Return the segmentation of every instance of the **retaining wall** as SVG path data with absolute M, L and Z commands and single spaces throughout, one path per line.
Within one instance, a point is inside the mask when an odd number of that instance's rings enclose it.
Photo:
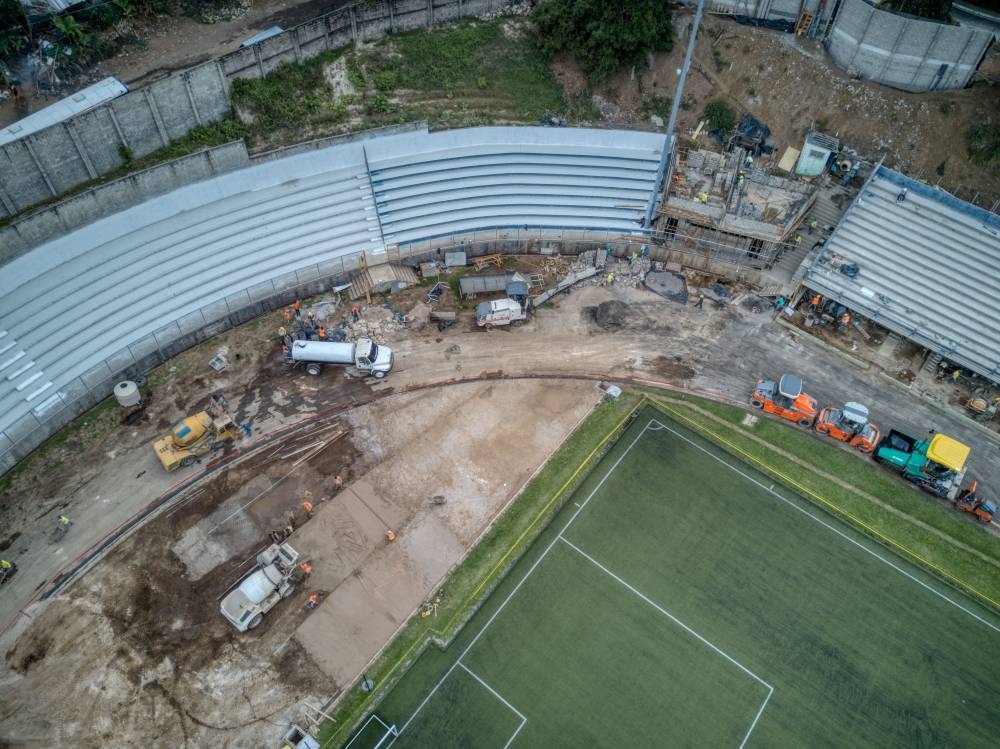
M 968 84 L 992 41 L 992 33 L 980 29 L 956 26 L 907 16 L 880 9 L 867 0 L 843 0 L 839 12 L 828 30 L 824 43 L 835 63 L 850 74 L 900 89 L 914 92 L 963 88 Z
M 207 149 L 131 174 L 109 183 L 91 189 L 15 220 L 9 225 L 0 229 L 0 266 L 14 259 L 32 248 L 106 216 L 116 213 L 189 184 L 249 166 L 250 162 L 244 141 L 238 141 Z
M 0 218 L 11 216 L 118 168 L 125 164 L 124 149 L 135 158 L 143 157 L 181 137 L 196 127 L 223 119 L 230 114 L 229 83 L 233 78 L 260 78 L 284 64 L 305 61 L 325 52 L 392 33 L 424 28 L 507 8 L 517 0 L 384 0 L 378 3 L 361 2 L 332 12 L 253 45 L 129 93 L 102 106 L 41 131 L 0 147 Z

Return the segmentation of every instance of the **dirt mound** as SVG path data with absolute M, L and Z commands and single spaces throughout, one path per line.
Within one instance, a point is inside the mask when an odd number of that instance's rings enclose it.
M 655 367 L 656 371 L 671 380 L 689 380 L 696 375 L 695 370 L 684 362 L 680 356 L 675 356 L 671 358 L 660 356 L 655 360 Z
M 617 300 L 613 300 L 600 303 L 594 310 L 594 319 L 598 326 L 606 330 L 613 330 L 622 328 L 627 324 L 629 316 L 629 308 L 625 303 Z

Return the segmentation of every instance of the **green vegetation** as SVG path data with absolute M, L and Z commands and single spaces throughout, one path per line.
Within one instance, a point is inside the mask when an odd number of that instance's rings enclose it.
M 737 746 L 751 733 L 753 745 L 989 746 L 1000 724 L 993 676 L 1000 663 L 993 649 L 999 619 L 782 488 L 772 492 L 773 480 L 657 411 L 646 409 L 576 490 L 552 523 L 447 648 L 427 648 L 376 708 L 381 718 L 406 728 L 394 747 L 501 747 L 515 731 L 524 746 Z M 323 746 L 330 749 L 347 741 L 346 731 Z M 663 424 L 649 431 L 650 417 Z
M 643 104 L 643 110 L 646 114 L 650 114 L 658 116 L 666 122 L 669 118 L 673 100 L 671 96 L 653 95 L 644 99 Z
M 894 11 L 914 16 L 940 21 L 949 21 L 952 4 L 952 0 L 885 0 L 884 7 Z
M 381 39 L 365 49 L 327 53 L 304 63 L 284 66 L 260 80 L 241 79 L 234 82 L 232 92 L 234 107 L 251 122 L 254 136 L 264 139 L 293 132 L 295 140 L 311 137 L 426 119 L 434 127 L 457 127 L 504 122 L 536 122 L 543 115 L 565 110 L 561 89 L 550 72 L 546 56 L 523 31 L 523 22 L 501 19 L 493 22 L 468 23 L 431 31 L 419 31 Z M 335 93 L 329 81 L 335 65 L 344 65 L 347 82 L 355 93 Z
M 670 51 L 673 43 L 670 11 L 666 4 L 652 0 L 618 0 L 614 3 L 603 0 L 547 0 L 534 11 L 533 17 L 537 26 L 540 44 L 550 53 L 565 51 L 573 55 L 593 83 L 602 82 L 625 67 L 644 63 L 646 55 L 653 51 Z
M 1000 126 L 988 120 L 967 130 L 966 139 L 969 158 L 974 164 L 985 165 L 1000 160 Z
M 413 618 L 367 673 L 381 686 L 390 684 L 401 676 L 401 669 L 430 642 L 430 638 L 449 639 L 453 636 L 509 568 L 539 535 L 613 439 L 619 432 L 628 414 L 638 404 L 639 396 L 627 394 L 615 402 L 599 406 L 557 451 L 448 580 L 445 596 L 434 619 Z M 322 736 L 326 747 L 345 740 L 346 732 L 371 705 L 374 694 L 366 694 L 356 684 L 338 704 L 335 724 L 325 724 Z
M 704 116 L 708 122 L 709 129 L 718 131 L 724 136 L 728 136 L 734 129 L 736 122 L 736 116 L 726 103 L 720 100 L 716 100 L 707 104 L 704 110 Z

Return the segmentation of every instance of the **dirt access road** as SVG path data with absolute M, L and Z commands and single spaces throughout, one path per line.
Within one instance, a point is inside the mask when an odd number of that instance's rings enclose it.
M 299 701 L 324 702 L 359 672 L 397 626 L 435 587 L 480 531 L 595 401 L 594 383 L 527 381 L 467 384 L 395 396 L 406 387 L 478 374 L 607 374 L 610 378 L 645 377 L 710 390 L 743 402 L 755 377 L 795 370 L 821 402 L 858 398 L 871 403 L 875 419 L 916 432 L 932 426 L 971 442 L 976 475 L 992 491 L 1000 485 L 996 443 L 970 423 L 915 400 L 905 390 L 806 345 L 749 304 L 702 310 L 666 301 L 644 290 L 587 286 L 563 297 L 519 330 L 476 331 L 467 320 L 448 331 L 401 331 L 393 342 L 399 367 L 385 383 L 365 383 L 331 369 L 318 379 L 281 370 L 272 374 L 274 347 L 260 356 L 260 379 L 242 374 L 247 384 L 241 412 L 257 411 L 259 429 L 316 414 L 329 404 L 382 391 L 386 399 L 315 423 L 212 477 L 143 527 L 71 587 L 49 602 L 34 605 L 0 641 L 5 656 L 0 681 L 0 741 L 22 746 L 253 746 L 299 715 Z M 314 575 L 254 633 L 239 637 L 217 613 L 218 598 L 246 570 L 270 531 L 291 515 L 300 527 L 292 539 L 315 564 Z M 65 503 L 78 518 L 89 507 L 99 508 L 72 530 L 80 537 L 100 537 L 111 524 L 92 497 L 115 492 L 116 473 L 96 472 L 84 487 L 66 492 Z M 5 615 L 39 582 L 29 566 L 15 580 L 33 584 L 0 595 Z M 149 443 L 123 450 L 108 463 L 144 466 Z M 309 590 L 325 595 L 320 608 L 308 615 L 301 602 Z M 260 409 L 275 410 L 280 401 L 289 415 L 261 424 Z M 330 482 L 338 472 L 348 479 L 348 490 L 336 495 Z M 595 308 L 615 301 L 615 312 L 596 323 Z M 300 503 L 307 499 L 318 505 L 314 519 L 307 522 Z M 391 546 L 382 534 L 394 524 L 401 537 Z M 152 493 L 133 494 L 132 507 L 145 506 Z M 264 402 L 261 389 L 277 392 Z

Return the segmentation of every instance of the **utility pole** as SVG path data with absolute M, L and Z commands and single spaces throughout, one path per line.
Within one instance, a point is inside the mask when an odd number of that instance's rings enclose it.
M 696 12 L 692 25 L 690 37 L 683 65 L 672 104 L 671 112 L 667 126 L 664 144 L 654 186 L 647 203 L 643 227 L 651 230 L 653 214 L 656 208 L 656 198 L 662 187 L 664 200 L 667 192 L 672 174 L 672 164 L 676 141 L 675 129 L 676 121 L 683 96 L 684 86 L 691 62 L 703 13 L 704 0 L 698 0 Z

